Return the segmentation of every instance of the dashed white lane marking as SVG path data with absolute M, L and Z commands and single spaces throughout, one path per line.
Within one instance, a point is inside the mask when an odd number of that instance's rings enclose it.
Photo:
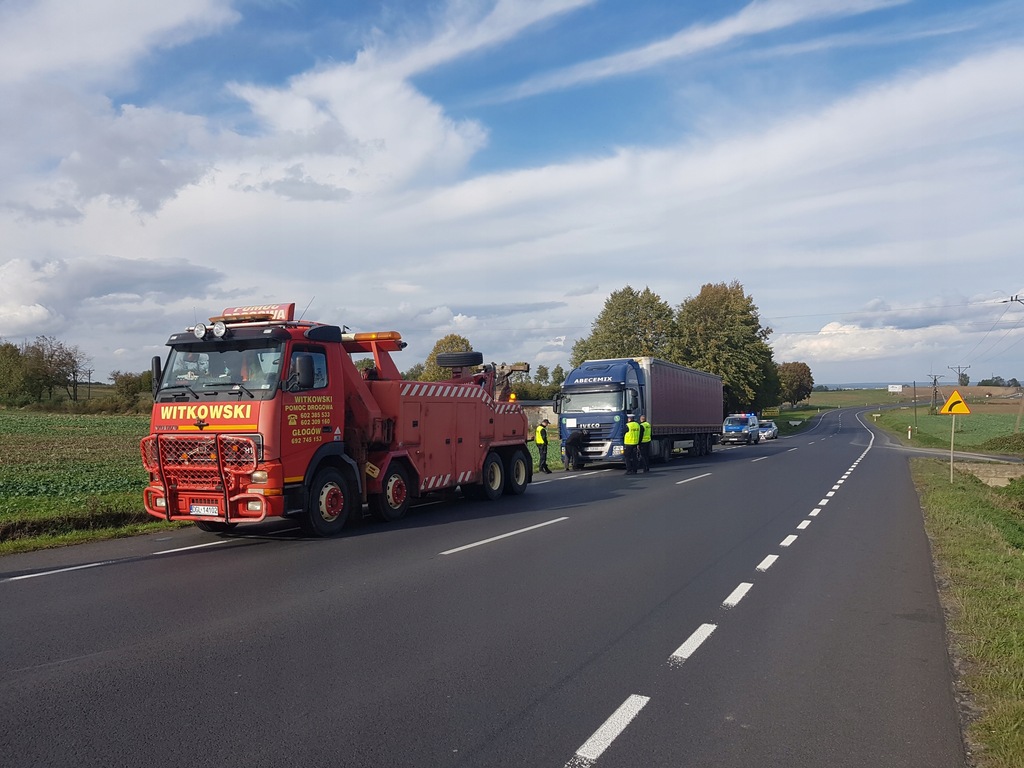
M 818 503 L 819 505 L 823 506 L 828 504 L 830 499 L 826 497 L 826 498 L 821 499 Z
M 805 520 L 798 524 L 797 529 L 799 530 L 803 530 L 807 528 L 811 523 L 811 520 Z
M 736 606 L 750 590 L 754 584 L 750 583 L 742 583 L 733 590 L 733 592 L 722 602 L 722 607 L 726 609 L 730 609 Z
M 767 571 L 778 559 L 778 555 L 770 555 L 765 557 L 763 561 L 758 565 L 756 569 L 761 572 Z
M 797 540 L 798 537 L 795 535 L 788 535 L 780 544 L 781 547 L 788 547 Z
M 455 553 L 494 542 L 506 538 L 524 533 L 559 522 L 570 519 L 564 516 L 559 518 L 525 528 L 513 531 L 486 539 L 444 551 L 438 554 L 447 555 Z
M 815 517 L 821 512 L 821 508 L 814 508 L 809 514 L 809 516 L 814 517 Z
M 704 474 L 685 479 L 677 482 L 676 485 L 683 484 L 689 482 L 707 477 L 711 475 L 711 473 L 704 473 Z
M 752 460 L 752 463 L 758 462 L 764 460 L 769 457 L 759 457 Z
M 670 656 L 670 663 L 678 665 L 686 661 L 716 629 L 716 625 L 704 623 Z
M 566 764 L 566 768 L 587 768 L 593 765 L 601 755 L 629 724 L 649 701 L 649 697 L 634 694 L 628 697 L 624 702 L 577 751 L 572 759 Z

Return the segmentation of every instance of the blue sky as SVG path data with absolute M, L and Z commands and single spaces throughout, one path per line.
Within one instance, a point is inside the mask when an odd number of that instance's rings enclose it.
M 778 362 L 806 361 L 819 383 L 925 381 L 960 365 L 975 380 L 993 375 L 1024 378 L 1024 302 L 1024 275 L 1024 6 L 1008 1 L 795 0 L 695 3 L 643 0 L 312 2 L 301 0 L 93 0 L 7 0 L 0 8 L 0 338 L 17 342 L 48 334 L 81 347 L 101 381 L 112 370 L 143 371 L 170 334 L 235 304 L 295 301 L 312 318 L 361 330 L 401 330 L 409 344 L 398 365 L 408 369 L 448 333 L 464 334 L 488 360 L 567 366 L 573 340 L 588 334 L 608 295 L 626 286 L 649 288 L 674 307 L 710 283 L 740 281 L 759 308 Z

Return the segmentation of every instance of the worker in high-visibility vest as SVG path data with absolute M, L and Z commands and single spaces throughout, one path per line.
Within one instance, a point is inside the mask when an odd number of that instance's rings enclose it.
M 640 425 L 631 413 L 627 418 L 626 431 L 623 439 L 624 447 L 624 455 L 626 466 L 626 474 L 636 474 L 639 462 L 639 446 L 642 436 L 642 431 Z
M 639 445 L 639 451 L 640 465 L 644 473 L 649 472 L 650 449 L 653 428 L 644 415 L 639 416 L 639 422 L 642 432 L 641 441 Z
M 539 461 L 538 468 L 539 472 L 552 473 L 547 464 L 548 442 L 547 430 L 549 423 L 548 419 L 543 419 L 536 428 L 535 437 L 535 441 L 538 451 Z

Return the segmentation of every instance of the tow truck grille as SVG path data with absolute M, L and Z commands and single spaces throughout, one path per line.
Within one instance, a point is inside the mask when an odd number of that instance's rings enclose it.
M 159 474 L 167 485 L 183 490 L 211 490 L 225 487 L 226 475 L 248 474 L 255 470 L 257 463 L 256 445 L 251 438 L 228 435 L 189 436 L 175 435 L 152 435 L 143 440 L 141 447 L 143 462 L 148 472 Z

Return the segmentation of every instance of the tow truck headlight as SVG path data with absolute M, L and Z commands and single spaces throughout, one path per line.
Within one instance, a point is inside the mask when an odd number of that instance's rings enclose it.
M 266 483 L 268 479 L 268 474 L 266 470 L 258 470 L 253 472 L 251 476 L 251 482 L 255 483 L 262 484 Z
M 258 499 L 248 501 L 246 507 L 247 511 L 254 512 L 258 512 L 262 511 L 263 505 L 263 501 Z
M 198 339 L 202 339 L 205 337 L 207 330 L 206 325 L 200 322 L 195 324 L 192 329 L 193 335 Z
M 222 338 L 226 335 L 227 331 L 227 325 L 222 321 L 217 321 L 213 326 L 212 330 L 214 336 L 218 338 Z
M 166 508 L 166 497 L 157 497 L 154 501 L 155 507 L 160 508 Z

